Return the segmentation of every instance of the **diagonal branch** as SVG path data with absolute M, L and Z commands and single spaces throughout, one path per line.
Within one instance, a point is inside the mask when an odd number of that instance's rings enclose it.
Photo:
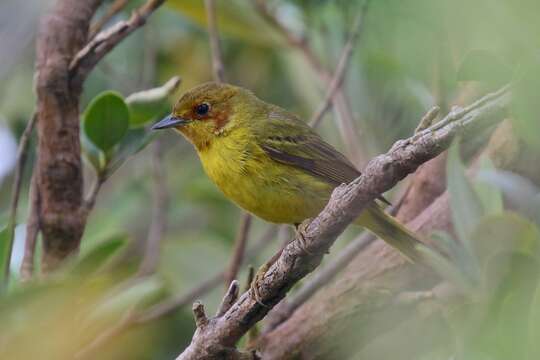
M 333 98 L 334 100 L 336 94 L 341 87 L 353 53 L 354 48 L 363 27 L 365 16 L 367 12 L 368 1 L 365 1 L 362 9 L 355 19 L 353 23 L 351 31 L 346 43 L 342 51 L 334 73 L 330 82 L 324 99 L 317 110 L 313 115 L 309 122 L 310 126 L 317 127 L 325 114 L 331 107 Z
M 125 21 L 121 21 L 107 29 L 99 33 L 83 48 L 78 52 L 69 64 L 69 70 L 71 75 L 76 83 L 81 83 L 89 73 L 103 57 L 127 36 L 145 24 L 149 16 L 166 1 L 164 0 L 149 0 L 137 10 L 135 10 L 129 19 Z
M 271 25 L 284 37 L 289 46 L 296 49 L 301 53 L 308 64 L 317 74 L 321 83 L 323 83 L 325 88 L 332 82 L 333 76 L 331 72 L 327 70 L 313 50 L 309 45 L 307 38 L 303 37 L 299 37 L 290 31 L 276 16 L 268 7 L 266 0 L 254 0 L 254 5 L 260 16 L 266 20 Z M 348 102 L 348 100 L 342 88 L 338 86 L 335 91 L 331 100 L 336 114 L 336 124 L 346 147 L 347 152 L 355 164 L 364 164 L 365 152 L 361 147 L 361 143 L 358 141 L 356 127 L 352 110 Z M 364 18 L 368 8 L 369 0 L 363 3 L 360 16 Z
M 385 154 L 378 156 L 369 162 L 362 175 L 347 185 L 342 185 L 335 189 L 328 204 L 319 215 L 305 226 L 303 232 L 287 245 L 277 260 L 270 268 L 259 282 L 259 291 L 260 299 L 256 299 L 252 291 L 245 292 L 222 317 L 210 319 L 208 324 L 202 328 L 198 328 L 189 347 L 176 359 L 217 359 L 219 355 L 211 350 L 233 346 L 252 327 L 267 314 L 269 310 L 281 300 L 292 286 L 316 268 L 335 240 L 344 230 L 377 196 L 393 187 L 408 174 L 412 173 L 423 163 L 435 157 L 447 148 L 455 137 L 462 132 L 483 129 L 499 121 L 510 100 L 510 92 L 505 88 L 479 100 L 470 106 L 450 113 L 439 123 L 414 135 L 408 139 L 399 141 Z M 261 301 L 268 306 L 261 305 Z

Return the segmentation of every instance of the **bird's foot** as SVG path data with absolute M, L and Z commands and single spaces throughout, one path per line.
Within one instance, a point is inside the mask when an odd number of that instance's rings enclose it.
M 268 306 L 262 301 L 262 297 L 260 293 L 260 285 L 266 273 L 273 263 L 271 260 L 260 267 L 254 277 L 252 283 L 251 281 L 250 289 L 256 302 L 260 305 L 267 308 Z
M 310 222 L 311 221 L 305 221 L 295 226 L 295 233 L 299 248 L 308 255 L 315 255 L 315 253 L 309 250 L 308 249 L 308 244 L 304 234 L 305 231 Z

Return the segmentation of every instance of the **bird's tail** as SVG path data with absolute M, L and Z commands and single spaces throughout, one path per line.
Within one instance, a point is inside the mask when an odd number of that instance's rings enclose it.
M 366 228 L 402 253 L 406 257 L 413 262 L 421 261 L 421 252 L 417 249 L 427 247 L 416 236 L 396 219 L 382 210 L 378 205 L 374 204 L 366 209 L 357 219 L 354 223 Z

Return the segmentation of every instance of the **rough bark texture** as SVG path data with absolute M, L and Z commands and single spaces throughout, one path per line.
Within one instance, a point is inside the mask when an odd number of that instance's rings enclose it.
M 81 83 L 72 82 L 69 75 L 69 64 L 74 55 L 85 45 L 90 20 L 102 0 L 79 1 L 75 0 L 59 0 L 50 14 L 46 16 L 41 25 L 37 42 L 37 80 L 36 85 L 38 100 L 37 104 L 39 143 L 38 147 L 39 151 L 37 178 L 41 202 L 40 215 L 43 240 L 43 271 L 47 272 L 53 269 L 65 258 L 78 250 L 79 244 L 84 228 L 86 218 L 80 214 L 82 202 L 83 182 L 80 153 L 79 130 L 79 99 L 82 89 Z
M 392 187 L 399 181 L 414 171 L 422 164 L 435 157 L 447 148 L 454 137 L 463 130 L 482 129 L 501 120 L 501 110 L 505 109 L 509 101 L 509 94 L 505 89 L 485 97 L 466 108 L 455 110 L 434 126 L 419 133 L 409 139 L 396 143 L 389 152 L 372 160 L 364 170 L 363 174 L 348 185 L 342 185 L 335 190 L 328 204 L 320 214 L 300 230 L 295 239 L 286 246 L 280 256 L 258 283 L 259 300 L 254 296 L 253 291 L 246 292 L 221 316 L 208 319 L 196 329 L 191 344 L 177 359 L 221 359 L 224 352 L 229 353 L 239 339 L 274 306 L 284 297 L 287 292 L 297 281 L 316 268 L 336 238 L 360 213 L 375 198 Z M 373 265 L 362 270 L 367 276 L 365 284 L 375 287 L 363 294 L 372 306 L 363 316 L 368 317 L 375 313 L 380 304 L 390 300 L 384 284 L 388 281 L 395 286 L 405 282 L 400 277 L 407 274 L 414 267 L 408 266 L 398 273 L 399 282 L 393 283 L 396 274 L 388 272 L 391 276 L 383 281 L 381 291 L 376 291 L 381 284 L 369 282 L 370 274 L 385 272 L 403 262 L 396 253 L 378 245 L 370 248 L 370 260 Z M 442 212 L 432 209 L 428 224 L 449 223 L 447 211 L 439 217 L 432 215 Z M 298 335 L 292 331 L 278 344 L 267 348 L 285 348 L 284 343 L 290 343 Z M 324 327 L 339 326 L 345 322 L 339 317 L 333 325 L 325 323 Z M 331 313 L 330 309 L 317 309 L 319 314 L 327 312 Z M 295 351 L 293 347 L 287 347 L 289 354 Z M 420 225 L 414 224 L 413 229 L 421 229 Z M 289 321 L 275 330 L 280 331 Z M 326 306 L 334 306 L 335 302 L 331 301 Z M 313 329 L 317 329 L 317 324 L 312 322 Z M 350 302 L 357 303 L 356 297 Z M 309 336 L 304 337 L 309 343 Z

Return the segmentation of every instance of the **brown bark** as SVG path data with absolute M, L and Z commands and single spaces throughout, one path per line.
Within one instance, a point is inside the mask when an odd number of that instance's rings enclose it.
M 50 14 L 46 16 L 40 28 L 37 43 L 37 79 L 36 86 L 38 99 L 37 106 L 39 141 L 38 146 L 39 152 L 37 172 L 37 179 L 41 202 L 40 215 L 43 238 L 43 269 L 45 273 L 55 268 L 65 258 L 78 250 L 86 219 L 81 213 L 83 182 L 80 153 L 79 130 L 79 100 L 82 89 L 81 82 L 74 83 L 69 76 L 69 65 L 71 60 L 84 45 L 87 39 L 89 23 L 101 0 L 80 1 L 76 0 L 59 0 Z

